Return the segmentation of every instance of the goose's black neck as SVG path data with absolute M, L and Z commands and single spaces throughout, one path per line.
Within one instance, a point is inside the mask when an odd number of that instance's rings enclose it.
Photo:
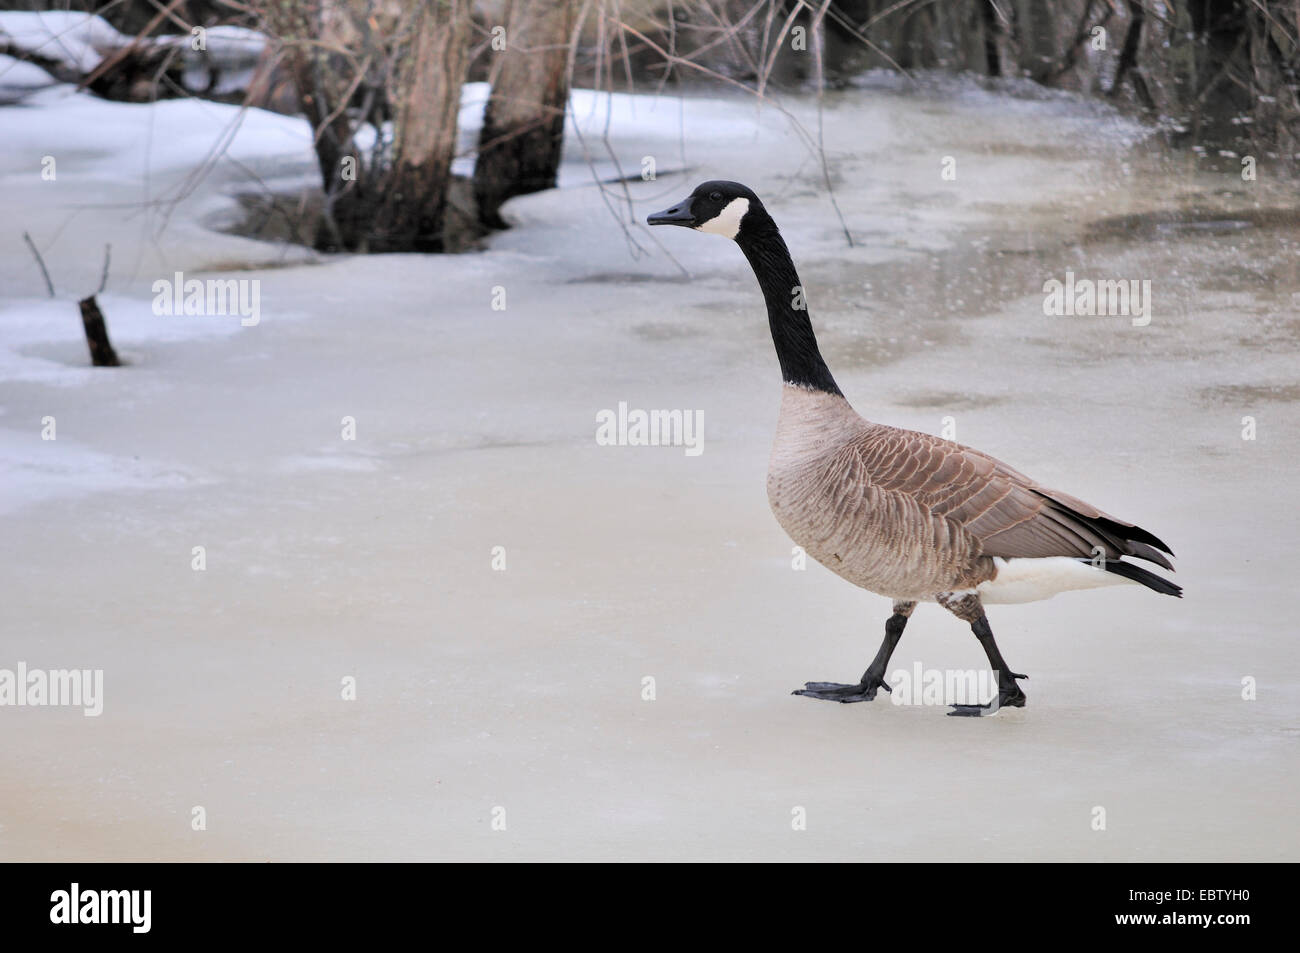
M 748 214 L 736 239 L 754 271 L 766 302 L 771 333 L 785 382 L 843 396 L 819 350 L 806 305 L 804 290 L 786 245 L 775 223 L 765 210 L 755 209 Z

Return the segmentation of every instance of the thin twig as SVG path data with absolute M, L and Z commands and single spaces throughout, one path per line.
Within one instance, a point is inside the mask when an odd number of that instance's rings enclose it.
M 105 248 L 104 261 L 100 282 L 95 295 L 103 293 L 105 289 L 109 275 L 111 260 L 111 244 L 106 244 Z
M 812 23 L 813 42 L 817 83 L 818 141 L 817 155 L 819 157 L 828 196 L 843 230 L 848 247 L 854 247 L 852 235 L 838 203 L 832 182 L 824 142 L 824 62 L 821 39 L 823 19 L 833 0 L 823 0 L 822 6 L 817 10 Z
M 23 231 L 23 237 L 36 260 L 46 283 L 49 295 L 52 299 L 56 296 L 55 289 L 48 271 L 41 255 L 27 231 Z

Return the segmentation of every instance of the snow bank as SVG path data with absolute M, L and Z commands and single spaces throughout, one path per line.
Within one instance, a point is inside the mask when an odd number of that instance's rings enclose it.
M 129 38 L 120 33 L 101 17 L 80 12 L 58 11 L 34 12 L 0 11 L 0 40 L 6 40 L 14 48 L 45 59 L 55 61 L 84 74 L 97 67 L 105 54 L 129 42 Z
M 0 106 L 17 102 L 29 96 L 36 91 L 56 85 L 57 81 L 44 70 L 35 64 L 0 53 Z

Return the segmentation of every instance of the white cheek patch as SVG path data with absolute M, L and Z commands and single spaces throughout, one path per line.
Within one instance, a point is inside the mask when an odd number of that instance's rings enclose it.
M 698 226 L 697 230 L 723 235 L 728 238 L 735 239 L 739 231 L 741 220 L 749 208 L 749 201 L 745 198 L 738 198 L 731 201 L 718 215 Z

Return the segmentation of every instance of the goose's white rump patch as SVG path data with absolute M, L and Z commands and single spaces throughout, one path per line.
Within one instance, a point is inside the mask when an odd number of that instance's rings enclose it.
M 994 579 L 981 583 L 976 590 L 983 604 L 1012 604 L 1043 600 L 1065 591 L 1081 590 L 1136 582 L 1070 557 L 1024 558 L 1005 559 L 994 556 L 997 575 Z
M 729 238 L 734 239 L 738 233 L 741 220 L 749 208 L 749 200 L 743 197 L 732 200 L 718 215 L 698 226 L 697 230 L 719 234 Z

